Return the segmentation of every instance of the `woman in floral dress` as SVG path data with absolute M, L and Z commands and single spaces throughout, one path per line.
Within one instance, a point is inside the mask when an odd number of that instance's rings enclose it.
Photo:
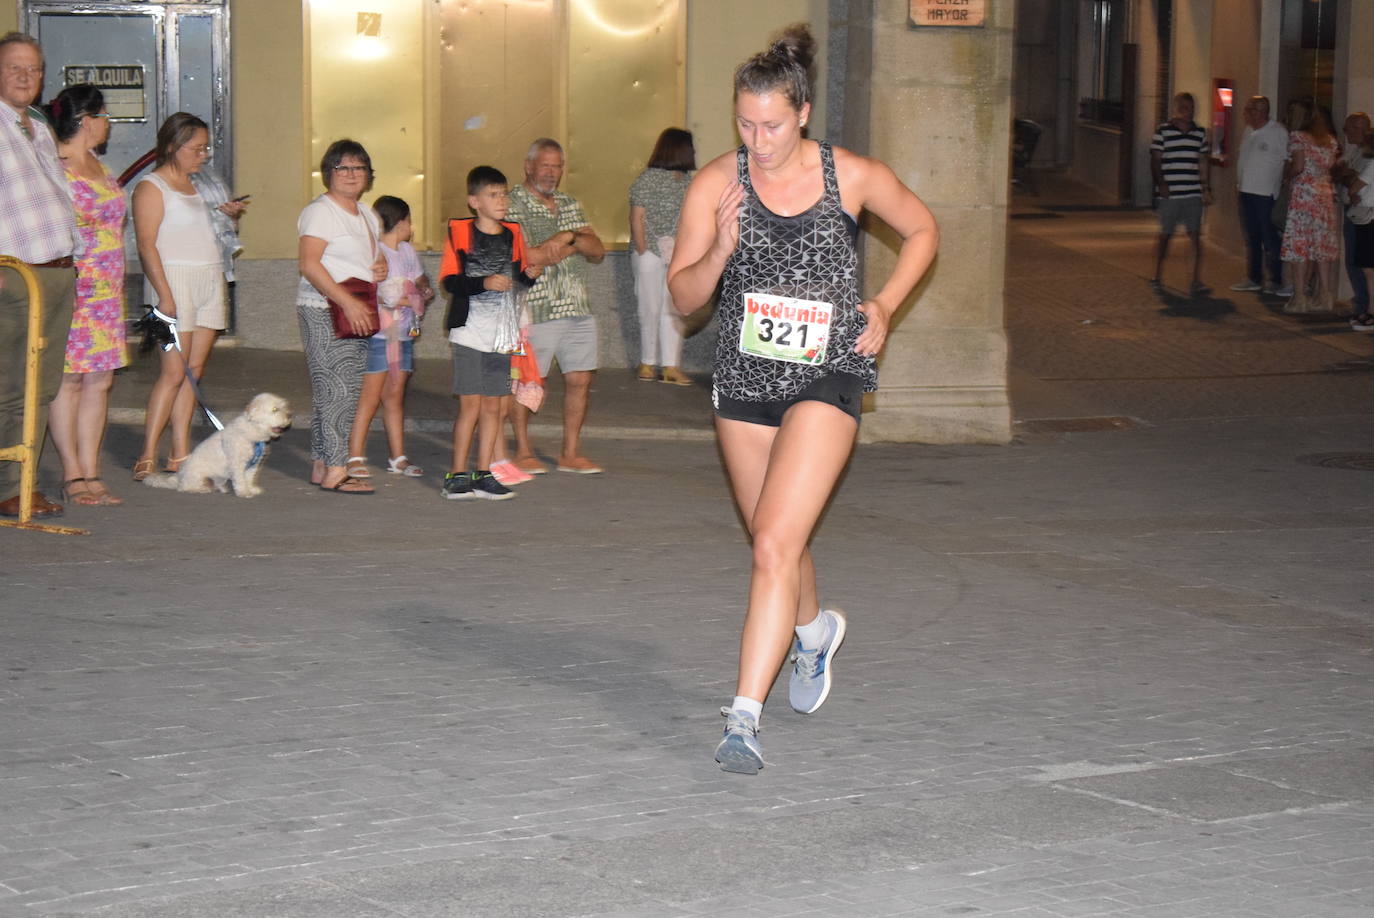
M 115 370 L 128 364 L 125 342 L 123 229 L 127 205 L 121 188 L 96 156 L 108 139 L 110 127 L 101 92 L 89 83 L 66 87 L 47 107 L 73 198 L 84 251 L 76 262 L 77 277 L 75 309 L 67 343 L 62 385 L 50 408 L 49 428 L 63 464 L 64 494 L 67 503 L 86 506 L 113 506 L 124 502 L 109 492 L 100 478 L 100 451 L 107 420 L 107 401 Z
M 1281 251 L 1282 260 L 1292 263 L 1293 296 L 1283 309 L 1287 313 L 1331 312 L 1334 308 L 1332 281 L 1333 268 L 1339 257 L 1339 225 L 1330 168 L 1341 153 L 1329 113 L 1321 106 L 1312 106 L 1303 124 L 1290 134 L 1288 174 L 1292 182 Z M 1314 292 L 1308 295 L 1308 280 L 1315 274 Z

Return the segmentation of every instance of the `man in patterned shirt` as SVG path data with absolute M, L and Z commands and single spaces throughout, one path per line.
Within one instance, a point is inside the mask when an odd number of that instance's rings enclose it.
M 0 172 L 0 254 L 15 256 L 33 268 L 42 290 L 44 346 L 40 354 L 37 441 L 41 448 L 46 430 L 47 410 L 61 383 L 66 341 L 73 314 L 75 277 L 73 257 L 77 252 L 79 239 L 74 210 L 52 132 L 39 111 L 31 107 L 40 94 L 44 75 L 43 56 L 38 42 L 30 36 L 12 31 L 0 38 Z M 29 300 L 27 286 L 15 271 L 0 270 L 0 447 L 13 447 L 22 441 Z M 20 515 L 20 463 L 0 461 L 0 516 L 12 517 Z M 63 508 L 35 491 L 30 504 L 33 518 L 61 516 Z
M 511 190 L 508 218 L 521 224 L 531 264 L 545 269 L 527 296 L 532 319 L 530 337 L 541 375 L 546 376 L 556 357 L 564 380 L 563 445 L 555 463 L 560 471 L 584 474 L 600 473 L 603 469 L 580 453 L 580 433 L 587 414 L 590 388 L 597 365 L 597 322 L 591 311 L 585 277 L 585 264 L 603 261 L 605 248 L 574 198 L 557 190 L 564 171 L 564 151 L 557 141 L 541 137 L 530 146 L 524 165 L 525 181 Z M 547 470 L 535 454 L 528 435 L 529 410 L 516 403 L 513 417 L 517 448 L 516 465 L 526 473 L 541 474 Z

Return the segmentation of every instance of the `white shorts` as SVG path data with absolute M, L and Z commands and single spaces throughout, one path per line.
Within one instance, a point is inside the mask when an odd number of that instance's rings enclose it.
M 164 265 L 164 272 L 176 304 L 178 331 L 193 331 L 197 327 L 223 331 L 227 326 L 227 288 L 221 264 L 192 266 Z M 145 281 L 145 292 L 151 305 L 158 306 L 158 298 L 151 284 Z

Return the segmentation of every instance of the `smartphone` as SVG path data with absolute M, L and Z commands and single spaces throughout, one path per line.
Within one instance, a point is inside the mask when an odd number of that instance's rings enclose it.
M 244 194 L 246 195 L 239 196 L 232 199 L 233 203 L 241 202 L 249 200 L 253 196 L 250 194 Z

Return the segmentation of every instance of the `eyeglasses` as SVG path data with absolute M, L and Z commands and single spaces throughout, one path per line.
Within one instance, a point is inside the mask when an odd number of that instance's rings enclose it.
M 39 67 L 11 64 L 4 67 L 5 73 L 12 76 L 25 75 L 32 77 L 41 77 L 44 73 L 44 67 Z
M 85 117 L 101 118 L 108 119 L 110 116 L 108 112 L 96 112 L 94 113 L 87 113 Z
M 186 145 L 181 149 L 187 149 L 198 155 L 209 155 L 212 149 L 209 145 L 193 146 Z
M 366 166 L 356 165 L 338 165 L 332 168 L 336 174 L 353 174 L 358 175 L 367 174 L 371 172 L 370 168 Z

